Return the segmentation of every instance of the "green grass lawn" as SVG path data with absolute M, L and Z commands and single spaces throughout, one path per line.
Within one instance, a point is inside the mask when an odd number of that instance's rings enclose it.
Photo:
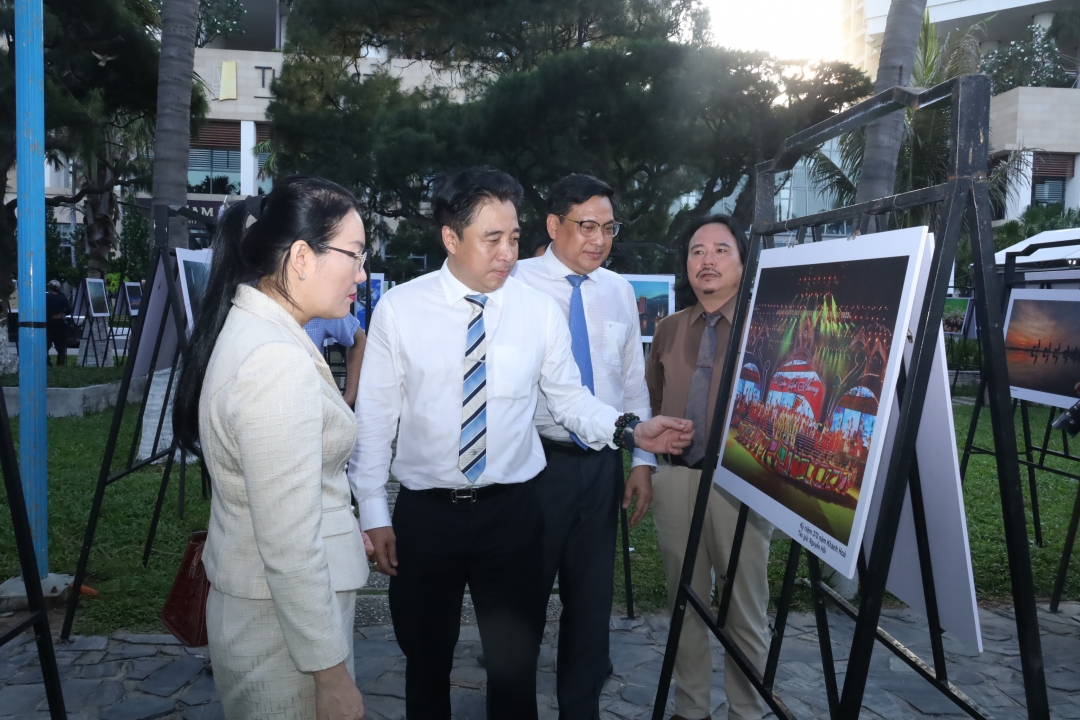
M 149 631 L 161 629 L 160 611 L 176 573 L 191 532 L 206 528 L 210 503 L 201 498 L 198 466 L 187 471 L 187 503 L 184 521 L 177 519 L 178 467 L 174 466 L 153 552 L 148 567 L 142 567 L 141 556 L 162 475 L 161 466 L 154 466 L 134 473 L 107 488 L 97 534 L 89 562 L 86 584 L 100 592 L 98 599 L 83 598 L 73 631 L 78 634 L 107 634 L 118 630 Z M 73 573 L 81 549 L 85 527 L 113 415 L 110 411 L 79 418 L 49 418 L 48 423 L 49 459 L 49 567 L 52 572 Z M 0 495 L 0 571 L 4 578 L 18 574 L 18 563 L 5 492 Z M 115 468 L 120 469 L 126 462 L 138 407 L 129 405 Z M 13 434 L 18 448 L 18 419 L 13 420 Z
M 989 455 L 975 455 L 970 461 L 965 487 L 965 499 L 976 589 L 981 604 L 1011 604 L 1011 590 L 995 460 Z M 1036 547 L 1033 537 L 1026 471 L 1021 467 L 1027 501 L 1028 533 L 1036 594 L 1041 599 L 1048 599 L 1051 594 L 1077 490 L 1077 481 L 1042 472 L 1037 473 L 1039 501 L 1045 547 Z M 639 526 L 630 531 L 631 544 L 635 551 L 631 556 L 635 609 L 645 612 L 658 611 L 666 607 L 665 582 L 652 517 L 650 512 Z M 769 570 L 772 605 L 777 601 L 786 566 L 789 541 L 777 541 L 772 544 Z M 1079 546 L 1075 551 L 1063 599 L 1080 598 L 1080 550 Z M 973 407 L 954 406 L 957 435 L 961 444 L 966 436 Z M 1041 442 L 1048 412 L 1046 408 L 1034 407 L 1031 416 L 1032 431 L 1036 442 Z M 983 410 L 976 442 L 980 447 L 992 448 L 992 437 L 988 412 Z M 621 550 L 616 560 L 615 603 L 625 607 Z M 810 593 L 807 588 L 796 587 L 794 605 L 801 610 L 811 610 Z M 1080 474 L 1080 463 L 1051 458 L 1048 465 Z M 801 559 L 799 577 L 808 578 L 805 556 Z M 1062 450 L 1061 433 L 1051 440 L 1051 447 Z M 1080 454 L 1080 438 L 1069 446 L 1073 453 Z M 1022 440 L 1017 419 L 1018 443 Z
M 69 354 L 66 365 L 59 366 L 54 365 L 47 368 L 46 377 L 47 387 L 54 388 L 78 388 L 118 381 L 122 378 L 123 366 L 113 367 L 82 367 L 74 365 L 78 358 L 77 351 L 73 349 Z M 19 373 L 0 374 L 0 386 L 9 387 L 17 387 L 19 383 Z
M 176 519 L 178 471 L 172 475 L 156 543 L 148 568 L 141 565 L 141 554 L 161 477 L 161 467 L 143 469 L 108 488 L 89 568 L 88 584 L 101 593 L 97 599 L 83 599 L 74 629 L 80 634 L 104 634 L 119 630 L 160 631 L 159 614 L 191 532 L 205 528 L 210 504 L 200 496 L 198 468 L 189 468 L 186 519 Z M 81 547 L 85 525 L 112 416 L 111 411 L 80 418 L 49 418 L 50 570 L 72 573 Z M 965 492 L 977 591 L 982 603 L 1010 603 L 1010 591 L 994 458 L 979 455 L 972 460 Z M 1037 595 L 1044 599 L 1050 595 L 1077 487 L 1076 482 L 1039 472 L 1039 490 L 1046 547 L 1040 549 L 1030 542 Z M 666 607 L 665 582 L 651 513 L 631 534 L 635 607 L 642 612 L 656 612 Z M 18 574 L 18 568 L 6 500 L 0 495 L 0 571 L 6 578 Z M 774 601 L 778 594 L 789 546 L 786 541 L 773 543 L 769 572 Z M 116 469 L 126 460 L 136 413 L 133 407 L 128 411 Z M 1078 550 L 1065 594 L 1070 599 L 1080 598 L 1080 554 Z M 615 605 L 624 604 L 621 551 L 616 560 Z M 958 435 L 966 433 L 971 407 L 955 406 Z M 1046 409 L 1035 409 L 1031 422 L 1039 438 L 1045 425 Z M 796 607 L 809 608 L 809 590 L 796 588 Z M 988 420 L 980 428 L 979 443 L 989 447 L 991 435 Z M 1068 461 L 1054 460 L 1055 466 L 1068 467 Z M 807 577 L 804 559 L 800 577 Z M 1059 433 L 1055 447 L 1062 445 Z M 18 423 L 14 428 L 17 446 Z M 1080 441 L 1073 449 L 1080 453 Z

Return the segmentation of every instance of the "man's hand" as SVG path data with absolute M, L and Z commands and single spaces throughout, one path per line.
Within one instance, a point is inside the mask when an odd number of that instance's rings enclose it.
M 379 572 L 391 576 L 396 576 L 398 561 L 396 555 L 396 536 L 391 526 L 385 526 L 366 530 L 374 549 L 374 558 Z
M 643 465 L 632 468 L 625 484 L 625 491 L 622 506 L 624 510 L 630 508 L 632 498 L 636 496 L 637 500 L 634 511 L 628 521 L 630 526 L 636 526 L 644 517 L 651 503 L 652 497 L 652 485 L 651 481 L 652 467 L 647 465 Z
M 374 553 L 374 547 L 372 542 L 370 538 L 367 533 L 361 531 L 363 544 L 365 549 L 366 554 L 369 559 L 373 557 Z
M 634 428 L 634 442 L 636 447 L 651 453 L 681 454 L 683 448 L 688 447 L 693 439 L 693 421 L 665 416 L 657 416 L 649 420 L 641 422 Z
M 365 720 L 365 710 L 362 697 L 343 662 L 329 669 L 314 672 L 316 716 L 316 720 Z

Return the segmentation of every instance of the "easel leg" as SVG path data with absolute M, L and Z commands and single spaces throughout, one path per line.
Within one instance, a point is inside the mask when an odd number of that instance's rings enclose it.
M 180 454 L 180 466 L 178 482 L 178 518 L 182 520 L 184 518 L 185 502 L 186 470 L 187 465 L 186 461 L 187 453 L 181 449 Z
M 960 464 L 960 473 L 961 483 L 963 483 L 966 477 L 966 471 L 973 447 L 980 414 L 987 386 L 985 378 L 980 380 L 980 382 L 973 409 L 972 416 Z
M 632 579 L 631 574 L 630 544 L 628 518 L 626 509 L 620 508 L 620 516 L 622 539 L 622 548 L 624 572 L 625 593 L 627 613 L 627 619 L 635 619 L 634 613 Z
M 1059 603 L 1063 593 L 1075 540 L 1080 522 L 1080 486 L 1078 490 L 1064 546 L 1049 610 L 1054 613 L 1058 612 Z
M 830 718 L 837 718 L 839 711 L 840 701 L 835 671 L 828 620 L 828 615 L 824 599 L 819 588 L 822 581 L 819 561 L 817 557 L 808 552 L 807 558 L 815 616 L 817 625 L 819 644 L 822 660 Z
M 787 566 L 777 607 L 777 612 L 767 662 L 763 679 L 763 683 L 767 688 L 772 689 L 779 660 L 782 642 L 786 628 L 786 622 L 794 591 L 794 586 L 801 554 L 801 546 L 793 539 L 790 544 Z
M 1038 463 L 1039 466 L 1044 466 L 1047 451 L 1052 433 L 1052 427 L 1054 419 L 1054 408 L 1048 408 L 1048 415 L 1046 427 L 1043 438 L 1042 445 L 1040 449 L 1040 455 Z
M 143 565 L 147 567 L 161 513 L 174 458 L 177 452 L 181 452 L 174 442 L 173 446 L 168 454 L 163 471 L 163 474 L 147 540 L 145 545 L 143 557 Z
M 1038 494 L 1031 442 L 1030 421 L 1027 401 L 1021 401 L 1020 406 L 1028 475 L 1029 489 L 1035 540 L 1037 547 L 1044 547 L 1041 526 L 1041 522 L 1038 501 Z

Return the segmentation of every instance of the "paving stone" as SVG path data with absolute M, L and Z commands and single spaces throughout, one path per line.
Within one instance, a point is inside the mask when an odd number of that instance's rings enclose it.
M 75 664 L 75 661 L 79 658 L 82 653 L 78 651 L 65 651 L 54 649 L 54 655 L 58 667 Z
M 120 703 L 104 710 L 100 714 L 100 720 L 152 720 L 163 717 L 174 712 L 175 708 L 175 700 L 146 695 L 131 695 Z
M 86 637 L 80 636 L 73 636 L 70 643 L 57 643 L 57 649 L 84 651 L 99 650 L 106 650 L 110 638 L 102 636 L 90 636 Z
M 405 684 L 404 675 L 399 673 L 388 673 L 361 688 L 361 692 L 366 696 L 368 694 L 399 698 L 403 700 L 405 696 Z
M 106 660 L 120 660 L 140 658 L 153 656 L 157 654 L 157 649 L 152 646 L 120 644 L 109 650 Z
M 98 690 L 103 681 L 94 679 L 70 679 L 63 680 L 61 684 L 65 702 L 65 707 L 69 710 L 82 710 L 87 704 L 87 698 Z
M 610 657 L 616 675 L 622 676 L 634 668 L 658 659 L 662 659 L 662 655 L 654 648 L 627 645 L 619 646 L 612 645 L 610 649 Z
M 0 707 L 4 713 L 15 717 L 24 716 L 34 710 L 45 697 L 44 684 L 38 683 L 36 684 L 27 684 L 9 685 L 0 689 Z
M 924 714 L 935 715 L 948 715 L 960 713 L 959 707 L 931 685 L 917 676 L 898 676 L 884 680 L 880 685 L 884 689 L 908 702 Z
M 6 682 L 11 685 L 28 684 L 40 683 L 44 681 L 40 667 L 25 667 L 10 679 Z
M 451 698 L 452 715 L 455 720 L 487 720 L 486 696 L 478 690 L 463 688 L 451 688 L 450 694 Z
M 204 661 L 198 658 L 186 656 L 177 659 L 150 674 L 138 687 L 140 691 L 163 697 L 168 697 L 174 694 L 198 676 L 205 666 Z
M 1058 690 L 1073 693 L 1080 691 L 1080 673 L 1072 672 L 1058 672 L 1047 675 L 1046 680 L 1048 687 Z
M 170 658 L 155 658 L 143 658 L 137 659 L 131 664 L 131 668 L 127 674 L 128 679 L 142 680 L 170 662 Z
M 213 675 L 204 670 L 184 692 L 180 697 L 181 701 L 188 705 L 200 705 L 216 701 L 218 697 L 214 681 Z
M 82 653 L 81 654 L 74 664 L 79 665 L 88 665 L 100 663 L 105 656 L 105 651 L 91 651 Z
M 186 709 L 182 716 L 182 720 L 224 720 L 225 716 L 222 704 L 219 702 L 213 702 L 207 704 L 191 706 Z
M 487 673 L 485 669 L 475 665 L 455 666 L 450 673 L 450 682 L 452 686 L 456 686 L 479 689 L 485 687 L 487 683 Z
M 122 683 L 117 681 L 102 681 L 94 692 L 87 697 L 85 704 L 88 707 L 108 707 L 119 703 L 123 698 L 126 693 L 126 689 Z
M 171 634 L 133 634 L 121 633 L 113 636 L 113 639 L 121 642 L 133 644 L 176 646 L 181 646 L 180 641 Z
M 125 663 L 117 661 L 101 663 L 79 666 L 79 677 L 84 678 L 116 678 L 121 676 L 124 669 Z
M 403 701 L 393 697 L 364 694 L 364 701 L 367 720 L 405 720 L 405 709 Z

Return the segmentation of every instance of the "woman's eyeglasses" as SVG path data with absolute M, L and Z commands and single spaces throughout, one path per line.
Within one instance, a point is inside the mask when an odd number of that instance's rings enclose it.
M 361 253 L 356 253 L 343 249 L 331 246 L 327 246 L 329 250 L 332 250 L 349 256 L 353 258 L 355 262 L 355 270 L 360 270 L 365 264 L 368 254 L 366 251 Z

